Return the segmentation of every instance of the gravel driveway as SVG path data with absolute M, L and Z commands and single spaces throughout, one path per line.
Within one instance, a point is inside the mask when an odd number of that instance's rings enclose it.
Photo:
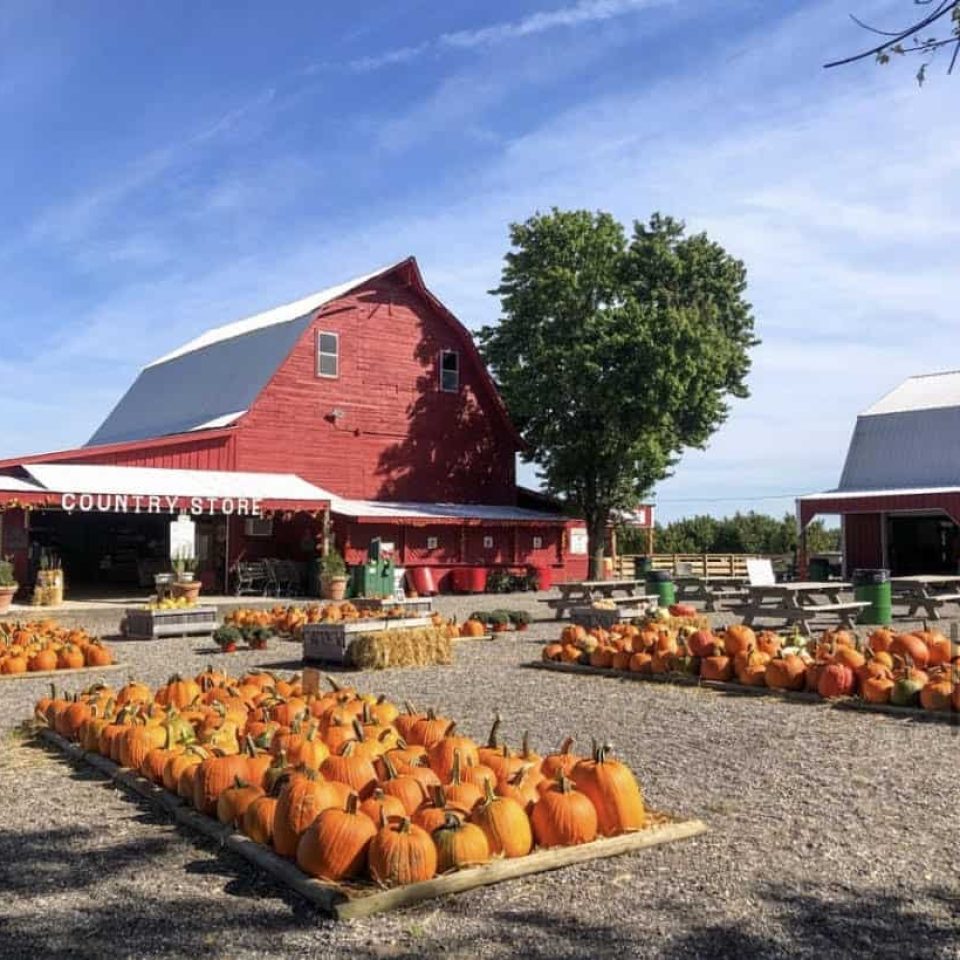
M 616 957 L 960 957 L 960 728 L 780 701 L 521 669 L 558 630 L 552 621 L 500 640 L 457 644 L 455 666 L 347 676 L 360 687 L 441 709 L 477 738 L 485 738 L 494 709 L 500 707 L 511 741 L 529 728 L 534 746 L 545 751 L 570 732 L 583 745 L 593 735 L 610 739 L 639 775 L 650 806 L 706 820 L 712 830 L 701 837 L 628 856 L 530 877 L 362 921 L 332 923 L 236 858 L 186 833 L 91 773 L 26 742 L 16 729 L 46 685 L 40 680 L 0 683 L 0 798 L 0 957 L 229 958 L 348 956 L 361 958 Z M 193 673 L 221 657 L 205 639 L 113 643 L 132 674 L 156 684 L 175 670 Z M 296 668 L 296 645 L 275 640 L 268 651 L 235 653 L 228 662 L 234 673 L 253 665 Z M 439 609 L 460 615 L 493 602 L 442 599 Z

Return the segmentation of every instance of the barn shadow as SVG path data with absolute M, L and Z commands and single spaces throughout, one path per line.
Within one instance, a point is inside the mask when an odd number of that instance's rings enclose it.
M 377 497 L 384 500 L 450 502 L 463 501 L 466 490 L 474 502 L 503 502 L 513 496 L 513 452 L 504 449 L 496 420 L 491 421 L 490 401 L 482 389 L 474 389 L 484 375 L 471 351 L 453 338 L 438 339 L 419 299 L 407 291 L 399 291 L 399 296 L 389 303 L 380 295 L 372 294 L 363 299 L 370 304 L 378 304 L 380 312 L 400 306 L 416 314 L 420 332 L 412 358 L 421 371 L 404 413 L 403 438 L 384 449 L 378 459 L 374 475 L 381 479 Z M 457 393 L 440 390 L 440 350 L 449 346 L 459 352 L 460 384 Z

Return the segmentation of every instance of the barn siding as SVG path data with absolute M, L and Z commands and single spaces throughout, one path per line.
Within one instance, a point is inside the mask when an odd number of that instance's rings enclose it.
M 843 516 L 847 576 L 852 575 L 853 570 L 860 568 L 879 568 L 883 566 L 882 549 L 882 515 L 878 513 L 860 513 Z
M 237 427 L 236 469 L 258 471 L 285 469 L 346 498 L 510 504 L 515 502 L 515 442 L 482 382 L 486 376 L 473 350 L 467 350 L 453 326 L 420 296 L 395 280 L 381 279 L 376 285 L 328 305 L 303 336 Z M 315 341 L 319 329 L 340 335 L 340 378 L 326 380 L 315 375 Z M 461 391 L 453 395 L 437 388 L 439 350 L 458 349 L 461 363 Z M 344 412 L 339 422 L 330 415 L 335 408 Z

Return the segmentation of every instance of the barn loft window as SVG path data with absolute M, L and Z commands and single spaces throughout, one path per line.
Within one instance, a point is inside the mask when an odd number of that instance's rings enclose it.
M 459 352 L 452 350 L 441 350 L 440 355 L 440 389 L 445 392 L 459 392 Z
M 317 335 L 317 377 L 337 378 L 339 374 L 339 337 L 337 333 L 320 331 Z

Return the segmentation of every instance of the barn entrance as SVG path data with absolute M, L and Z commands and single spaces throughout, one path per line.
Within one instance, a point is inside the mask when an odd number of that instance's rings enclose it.
M 160 515 L 109 513 L 79 513 L 49 510 L 33 512 L 30 517 L 30 570 L 38 567 L 42 553 L 52 554 L 60 558 L 67 583 L 73 588 L 120 588 L 132 590 L 153 586 L 153 574 L 169 569 L 169 517 Z
M 100 593 L 154 591 L 154 575 L 171 570 L 171 514 L 85 513 L 38 509 L 30 514 L 28 564 L 32 583 L 44 555 L 59 557 L 70 592 L 78 589 Z M 194 517 L 194 551 L 198 564 L 197 576 L 208 591 L 222 590 L 226 574 L 226 518 L 222 516 Z
M 890 569 L 893 576 L 907 576 L 917 574 L 952 574 L 958 572 L 958 551 L 960 547 L 960 528 L 949 518 L 942 514 L 927 515 L 889 516 L 887 520 L 887 540 Z

